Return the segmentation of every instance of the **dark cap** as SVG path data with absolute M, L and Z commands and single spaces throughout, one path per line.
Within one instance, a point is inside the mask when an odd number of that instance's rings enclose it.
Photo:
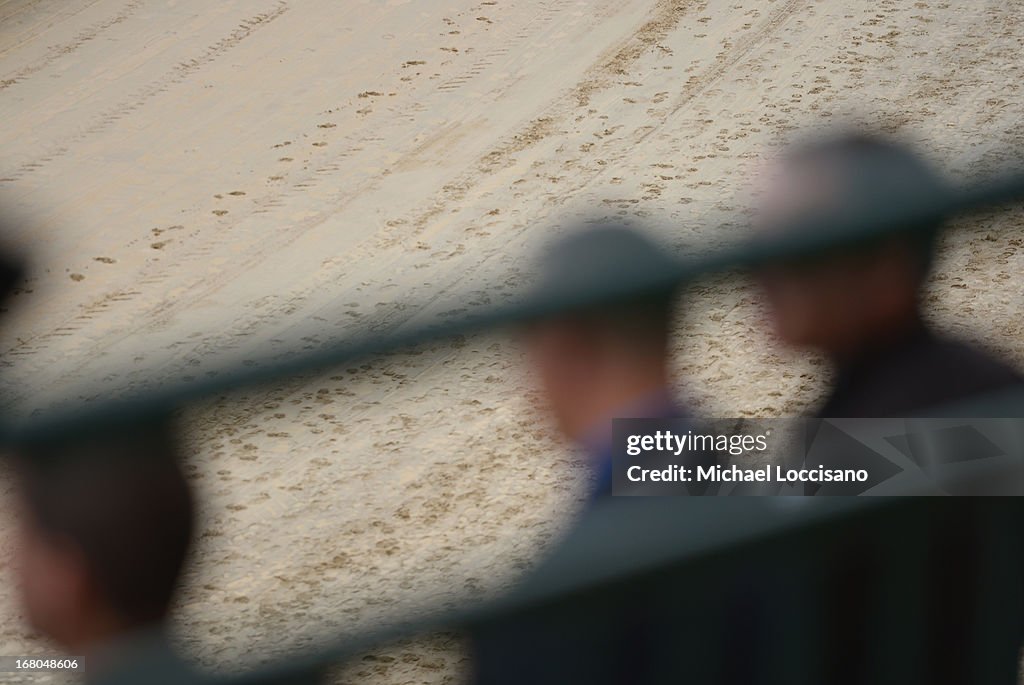
M 541 273 L 539 281 L 530 298 L 539 314 L 557 308 L 575 308 L 592 306 L 615 301 L 641 299 L 645 296 L 662 295 L 673 290 L 685 274 L 684 265 L 638 231 L 621 224 L 601 224 L 596 227 L 579 229 L 556 243 L 544 253 L 540 261 Z
M 892 239 L 919 238 L 928 243 L 945 220 L 955 215 L 1024 197 L 1024 174 L 1014 173 L 973 186 L 957 187 L 946 181 L 912 149 L 899 143 L 865 134 L 853 133 L 798 146 L 782 157 L 784 163 L 817 165 L 836 184 L 834 201 L 800 214 L 767 232 L 760 232 L 737 247 L 714 256 L 711 260 L 723 268 L 759 266 L 780 261 L 806 258 Z

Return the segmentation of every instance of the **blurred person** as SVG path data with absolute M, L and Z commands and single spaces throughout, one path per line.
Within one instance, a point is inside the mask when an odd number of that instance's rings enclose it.
M 692 414 L 675 399 L 670 371 L 670 337 L 674 319 L 675 295 L 671 286 L 657 283 L 639 296 L 613 298 L 598 306 L 574 308 L 532 322 L 524 335 L 528 357 L 541 389 L 543 404 L 561 434 L 584 449 L 597 479 L 592 493 L 595 499 L 612 495 L 612 418 L 688 418 Z M 672 271 L 673 264 L 655 245 L 636 232 L 623 227 L 608 225 L 578 233 L 557 244 L 545 255 L 537 298 L 566 297 L 618 281 L 641 283 Z
M 777 337 L 790 346 L 815 349 L 825 354 L 837 369 L 834 387 L 817 414 L 823 417 L 893 417 L 919 415 L 929 408 L 1020 386 L 1024 378 L 1013 368 L 985 352 L 932 331 L 922 316 L 922 289 L 932 266 L 941 217 L 909 223 L 881 235 L 870 235 L 848 246 L 835 247 L 761 268 L 759 274 Z M 913 198 L 942 197 L 944 187 L 934 172 L 911 151 L 899 145 L 866 135 L 852 134 L 798 147 L 781 158 L 768 178 L 756 221 L 762 235 L 785 237 L 785 232 L 795 226 L 811 224 L 820 227 L 841 222 L 844 217 L 869 210 L 887 211 Z
M 922 292 L 932 266 L 944 217 L 927 207 L 941 205 L 949 189 L 923 160 L 906 147 L 867 134 L 849 134 L 795 148 L 781 158 L 766 183 L 756 219 L 762 246 L 782 247 L 758 272 L 776 335 L 787 345 L 821 351 L 835 366 L 835 382 L 816 416 L 824 418 L 920 417 L 948 405 L 1024 388 L 1024 378 L 1013 367 L 972 346 L 933 331 L 923 318 Z M 997 498 L 938 499 L 914 497 L 903 506 L 905 518 L 889 515 L 867 519 L 859 530 L 844 533 L 841 544 L 816 548 L 804 555 L 820 585 L 798 600 L 821 610 L 808 632 L 821 642 L 814 658 L 823 670 L 819 682 L 864 683 L 895 676 L 908 683 L 1012 682 L 1021 647 L 1020 578 L 1004 574 L 990 547 L 1014 551 L 1003 559 L 1007 569 L 1020 567 L 1019 523 L 1000 520 L 1004 508 Z M 856 456 L 839 448 L 821 456 L 836 466 L 854 462 Z M 916 651 L 880 637 L 902 629 Z M 755 603 L 778 592 L 774 584 L 768 582 L 751 594 Z M 882 603 L 871 603 L 880 588 L 901 588 Z M 988 593 L 998 586 L 1001 600 Z
M 523 333 L 527 357 L 539 387 L 543 406 L 562 436 L 582 447 L 595 474 L 591 504 L 578 523 L 577 531 L 613 508 L 613 418 L 691 419 L 691 413 L 675 399 L 670 368 L 670 346 L 680 265 L 639 233 L 624 226 L 607 224 L 576 233 L 553 246 L 544 256 L 534 302 L 551 313 L 535 317 Z M 634 667 L 642 666 L 648 636 L 659 629 L 654 603 L 636 596 L 634 603 L 608 605 L 578 630 L 566 632 L 560 620 L 568 616 L 527 615 L 472 630 L 473 681 L 479 683 L 556 682 L 565 673 L 575 674 L 568 682 L 630 682 L 622 679 L 630 672 L 644 682 Z M 677 459 L 681 462 L 711 463 L 714 454 L 692 453 Z M 545 582 L 543 563 L 523 584 Z M 630 511 L 641 511 L 645 498 L 636 498 Z
M 20 513 L 16 564 L 24 613 L 32 627 L 68 653 L 83 658 L 87 683 L 192 683 L 197 675 L 170 648 L 165 625 L 192 538 L 194 519 L 193 497 L 182 470 L 177 439 L 169 422 L 163 419 L 129 425 L 101 426 L 66 432 L 60 430 L 14 445 L 14 462 Z

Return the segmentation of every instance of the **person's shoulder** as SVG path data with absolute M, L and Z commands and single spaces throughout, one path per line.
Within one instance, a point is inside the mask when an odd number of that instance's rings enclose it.
M 953 337 L 925 331 L 885 355 L 879 355 L 869 364 L 862 364 L 835 388 L 816 415 L 825 418 L 856 417 L 917 416 L 943 406 L 968 402 L 975 398 L 992 395 L 1015 388 L 1024 389 L 1024 375 L 1012 365 L 989 351 Z
M 944 365 L 945 372 L 972 378 L 975 382 L 992 381 L 999 385 L 1024 384 L 1024 374 L 1017 368 L 993 353 L 978 346 L 954 337 L 936 335 L 931 337 L 929 354 L 925 357 L 933 357 Z
M 1024 376 L 1019 369 L 996 354 L 976 345 L 951 336 L 933 335 L 917 349 L 908 361 L 908 367 L 903 375 L 904 392 L 914 399 L 905 406 L 905 413 L 917 415 L 926 410 L 931 411 L 947 406 L 969 407 L 976 400 L 1015 390 L 1024 390 Z

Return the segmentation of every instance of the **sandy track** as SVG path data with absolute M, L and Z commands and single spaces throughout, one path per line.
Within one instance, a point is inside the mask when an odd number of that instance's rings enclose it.
M 0 196 L 23 218 L 13 237 L 38 252 L 35 277 L 0 335 L 11 409 L 18 412 L 69 394 L 89 396 L 141 383 L 154 371 L 172 377 L 209 373 L 219 362 L 320 343 L 366 325 L 399 326 L 460 312 L 445 303 L 462 293 L 466 308 L 498 303 L 530 285 L 530 255 L 582 214 L 637 216 L 660 221 L 659 237 L 677 249 L 710 249 L 742 232 L 743 184 L 760 159 L 803 127 L 861 119 L 923 141 L 934 161 L 956 174 L 994 169 L 1020 140 L 1022 7 L 1015 3 L 880 2 L 860 7 L 808 0 L 720 3 L 639 1 L 353 2 L 258 0 L 216 2 L 10 1 L 0 4 Z M 272 389 L 221 399 L 189 413 L 196 481 L 206 501 L 201 539 L 176 618 L 183 642 L 203 663 L 236 666 L 250 652 L 272 657 L 329 629 L 344 632 L 385 617 L 495 592 L 520 573 L 563 529 L 577 504 L 586 474 L 537 419 L 514 345 L 500 336 L 448 342 Z M 761 335 L 757 305 L 745 283 L 717 281 L 695 287 L 678 343 L 678 365 L 695 406 L 719 414 L 791 414 L 812 400 L 825 380 L 820 364 L 780 354 Z M 943 324 L 1022 361 L 1019 224 L 1015 216 L 976 219 L 952 240 L 933 284 L 936 318 Z M 341 679 L 370 675 L 373 682 L 447 682 L 464 668 L 457 643 L 440 638 L 399 647 L 358 664 Z M 44 648 L 19 621 L 9 583 L 0 588 L 4 654 Z

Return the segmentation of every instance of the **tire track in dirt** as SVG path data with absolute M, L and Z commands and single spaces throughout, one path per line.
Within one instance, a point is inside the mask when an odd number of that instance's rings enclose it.
M 118 12 L 108 19 L 104 20 L 82 30 L 70 40 L 50 47 L 46 54 L 34 62 L 19 69 L 5 78 L 0 79 L 0 91 L 18 83 L 44 69 L 60 59 L 68 58 L 83 45 L 97 38 L 109 29 L 129 19 L 142 6 L 142 0 L 132 0 Z M 17 46 L 16 45 L 3 52 L 7 52 Z
M 422 213 L 409 224 L 386 226 L 353 250 L 355 260 L 368 259 L 395 240 L 394 235 L 399 231 L 405 241 L 423 233 L 440 215 L 461 204 L 492 175 L 512 165 L 515 154 L 529 149 L 551 135 L 575 110 L 585 107 L 595 93 L 609 85 L 611 76 L 624 74 L 632 63 L 657 45 L 658 41 L 677 27 L 683 17 L 702 3 L 662 1 L 653 16 L 631 36 L 607 52 L 594 69 L 566 95 L 556 98 L 542 115 L 500 142 L 457 180 L 446 185 Z M 187 299 L 169 299 L 146 311 L 145 321 L 132 317 L 133 323 L 115 336 L 105 336 L 80 354 L 83 361 L 95 358 L 120 341 L 144 329 L 165 325 L 177 312 L 210 295 L 239 274 L 251 269 L 370 190 L 377 179 L 371 178 L 347 192 L 330 209 L 269 236 L 258 251 L 224 269 L 199 279 L 203 285 Z M 628 142 L 604 153 L 604 159 L 622 159 L 719 79 L 760 44 L 764 42 L 804 5 L 806 0 L 790 0 L 768 16 L 758 29 L 744 37 L 700 74 L 690 79 L 670 111 L 649 119 Z M 87 308 L 75 319 L 11 352 L 17 357 L 44 353 L 50 340 L 71 336 L 93 316 L 115 303 L 126 303 L 142 293 L 133 289 L 112 293 Z M 425 307 L 442 300 L 461 283 L 475 275 L 500 250 L 492 249 L 471 267 L 457 274 L 424 303 Z M 562 204 L 607 172 L 608 164 L 578 169 L 570 188 L 560 194 Z M 229 231 L 219 231 L 213 244 L 207 243 L 179 256 L 185 260 L 199 260 L 212 251 L 217 243 L 228 240 Z M 395 309 L 377 320 L 382 327 L 398 326 L 417 313 Z M 304 298 L 317 291 L 315 286 L 290 296 L 280 309 L 295 310 Z M 170 265 L 162 265 L 158 273 L 143 276 L 141 280 L 150 285 L 163 283 L 172 271 Z M 206 346 L 204 351 L 236 349 L 238 336 L 229 334 L 221 345 Z M 63 384 L 89 362 L 85 361 L 45 386 Z M 286 202 L 313 185 L 312 181 L 282 194 L 281 201 Z M 249 332 L 256 329 L 237 320 L 233 326 Z M 524 219 L 515 230 L 521 231 L 533 222 Z M 271 320 L 262 313 L 257 318 L 259 322 Z M 542 14 L 539 19 L 550 22 L 550 14 Z
M 549 111 L 509 137 L 478 160 L 476 167 L 466 172 L 467 185 L 449 184 L 432 204 L 432 208 L 412 222 L 413 235 L 422 233 L 432 221 L 447 209 L 466 200 L 474 188 L 484 183 L 488 174 L 496 173 L 510 164 L 513 155 L 534 146 L 557 131 L 556 123 L 577 108 L 586 106 L 597 91 L 609 85 L 608 75 L 625 73 L 631 65 L 675 28 L 695 3 L 663 2 L 659 12 L 638 31 L 608 54 L 583 82 L 574 87 L 569 101 L 576 105 L 559 114 Z M 791 0 L 764 21 L 761 28 L 737 42 L 734 48 L 689 82 L 676 106 L 661 117 L 658 126 L 664 125 L 676 112 L 691 102 L 776 31 L 805 4 L 803 0 Z M 300 379 L 286 385 L 286 389 L 278 388 L 249 391 L 235 403 L 234 410 L 254 417 L 269 403 L 284 403 L 309 393 Z M 428 307 L 441 301 L 484 267 L 492 253 L 473 263 L 469 269 L 454 274 L 444 288 L 436 290 L 431 297 L 417 303 L 422 307 Z M 373 319 L 375 324 L 384 328 L 398 327 L 420 312 L 397 307 Z M 585 188 L 606 170 L 602 164 L 591 170 L 563 200 Z M 202 356 L 212 351 L 237 347 L 229 337 L 222 345 L 204 346 L 201 354 L 188 354 L 191 361 L 198 364 Z M 448 353 L 435 355 L 423 368 L 424 372 L 446 363 L 459 351 L 452 349 Z M 278 308 L 282 310 L 299 308 L 304 293 L 294 293 Z M 337 309 L 332 305 L 310 313 L 322 320 L 337 314 Z M 362 247 L 368 256 L 382 248 L 379 242 Z M 640 142 L 658 129 L 644 126 L 645 133 L 635 140 Z M 410 225 L 385 228 L 385 231 L 400 230 L 408 236 Z M 524 219 L 515 229 L 520 232 L 534 223 Z M 305 289 L 309 294 L 325 284 L 316 283 Z M 624 146 L 623 156 L 634 148 L 634 142 Z M 255 329 L 246 325 L 243 335 Z M 586 92 L 587 98 L 576 97 Z M 386 400 L 390 393 L 381 396 Z
M 512 165 L 514 155 L 553 134 L 575 109 L 586 107 L 595 93 L 611 85 L 610 77 L 625 73 L 632 64 L 678 26 L 684 15 L 705 3 L 670 1 L 660 2 L 654 17 L 628 39 L 612 50 L 584 80 L 555 102 L 546 112 L 482 157 L 474 168 L 468 171 L 457 181 L 447 185 L 432 203 L 432 208 L 415 219 L 413 223 L 417 235 L 450 205 L 464 201 L 472 189 L 481 185 L 486 177 Z M 623 147 L 616 160 L 632 152 L 634 145 L 647 139 L 677 113 L 691 103 L 757 47 L 769 39 L 785 22 L 806 5 L 807 0 L 788 0 L 783 6 L 771 14 L 760 29 L 741 38 L 728 53 L 721 56 L 708 68 L 685 84 L 682 93 L 668 112 L 654 117 L 657 121 L 639 128 L 642 133 L 632 138 L 631 144 Z M 566 199 L 589 185 L 611 165 L 602 165 L 582 172 L 570 191 L 562 194 Z M 562 102 L 572 102 L 576 105 L 569 110 Z M 407 226 L 395 228 L 407 234 Z
M 422 234 L 430 223 L 452 207 L 465 203 L 472 191 L 482 185 L 489 176 L 509 167 L 515 162 L 514 155 L 538 143 L 558 130 L 576 110 L 587 107 L 596 92 L 611 86 L 611 76 L 624 74 L 632 64 L 678 26 L 683 17 L 693 9 L 699 9 L 704 3 L 669 1 L 660 3 L 656 15 L 628 39 L 611 51 L 587 77 L 533 122 L 482 157 L 474 168 L 466 172 L 458 181 L 448 184 L 431 204 L 431 208 L 414 219 L 410 225 L 393 226 L 391 233 L 401 232 L 404 240 Z M 653 116 L 614 154 L 603 153 L 602 160 L 620 160 L 632 154 L 637 145 L 645 141 L 725 75 L 737 64 L 766 41 L 807 4 L 807 0 L 789 0 L 769 16 L 760 28 L 744 36 L 726 53 L 718 57 L 714 63 L 686 83 L 681 94 L 666 113 Z M 615 165 L 607 162 L 588 168 L 576 168 L 569 188 L 559 193 L 555 204 L 565 204 Z M 444 291 L 438 291 L 432 302 L 438 301 L 459 284 L 478 272 L 497 251 L 492 251 L 456 276 Z M 534 217 L 518 221 L 510 230 L 521 231 L 533 224 Z M 378 243 L 367 250 L 367 255 L 386 247 L 386 243 Z M 562 102 L 574 102 L 574 107 L 566 108 Z M 548 214 L 551 207 L 544 207 L 542 214 Z
M 284 206 L 287 201 L 301 201 L 301 193 L 331 181 L 330 174 L 341 170 L 337 163 L 357 153 L 372 153 L 377 145 L 386 141 L 378 127 L 369 122 L 361 127 L 365 132 L 360 136 L 357 131 L 347 134 L 338 146 L 343 150 L 305 174 L 289 174 L 290 183 L 255 200 L 256 207 L 251 214 L 262 214 Z M 185 252 L 175 254 L 179 261 L 189 262 L 207 256 L 214 250 L 228 242 L 227 233 L 247 216 L 235 214 L 225 230 L 205 231 L 193 231 L 190 237 L 200 242 Z M 93 318 L 95 314 L 106 309 L 110 301 L 126 302 L 140 293 L 130 288 L 111 292 L 84 306 L 83 312 L 62 322 L 56 330 L 67 331 L 77 330 L 78 325 Z M 242 263 L 219 279 L 204 278 L 208 287 L 200 293 L 200 297 L 208 295 L 240 272 L 244 271 L 305 231 L 277 233 L 275 242 L 253 259 Z M 20 337 L 19 345 L 7 352 L 16 356 L 26 356 L 44 349 L 48 333 Z M 165 282 L 173 267 L 166 264 L 146 265 L 136 281 L 144 286 Z M 531 36 L 531 28 L 550 22 L 552 15 L 559 10 L 560 3 L 549 2 L 547 11 L 540 22 L 536 17 L 527 24 L 527 28 L 518 32 L 519 41 Z M 349 189 L 333 210 L 340 210 L 349 201 L 370 190 L 371 178 L 366 183 Z M 417 99 L 408 106 L 411 111 L 406 120 L 415 119 L 415 114 L 423 111 L 423 104 Z M 477 60 L 462 73 L 480 74 L 481 65 L 488 64 L 483 60 Z M 323 214 L 320 221 L 307 221 L 300 226 L 307 229 L 319 225 L 334 211 Z M 509 50 L 509 41 L 497 41 L 505 47 L 493 49 L 493 54 L 506 54 Z M 52 155 L 34 163 L 33 169 L 56 157 Z M 166 313 L 187 306 L 188 302 L 179 302 Z M 164 230 L 179 230 L 185 227 L 176 225 Z M 444 81 L 436 90 L 447 90 Z M 59 148 L 59 154 L 68 152 L 68 148 Z M 327 150 L 321 157 L 331 154 Z
M 358 263 L 394 243 L 398 232 L 404 242 L 422 234 L 437 217 L 466 202 L 474 190 L 485 184 L 490 177 L 514 164 L 516 154 L 535 146 L 555 132 L 575 111 L 586 106 L 597 92 L 611 85 L 611 77 L 622 74 L 677 26 L 684 16 L 704 4 L 666 0 L 659 3 L 653 17 L 626 39 L 607 51 L 583 80 L 549 104 L 542 115 L 498 143 L 457 179 L 445 185 L 424 211 L 410 221 L 386 225 L 352 249 L 352 260 Z M 93 359 L 127 337 L 147 328 L 164 326 L 175 313 L 212 294 L 239 274 L 254 268 L 306 232 L 318 226 L 362 194 L 371 190 L 377 179 L 371 178 L 346 192 L 325 211 L 266 237 L 259 250 L 225 268 L 201 278 L 200 290 L 190 290 L 188 299 L 169 299 L 146 311 L 145 321 L 128 316 L 133 323 L 115 336 L 106 336 L 80 353 L 81 360 Z M 734 66 L 766 40 L 806 4 L 806 0 L 790 0 L 765 19 L 757 30 L 740 38 L 734 46 L 688 82 L 670 110 L 648 120 L 633 137 L 616 145 L 620 149 L 604 151 L 603 159 L 621 159 L 725 75 Z M 93 316 L 114 304 L 129 302 L 141 292 L 131 289 L 109 294 L 60 327 L 12 350 L 13 356 L 31 356 L 45 351 L 50 340 L 70 336 Z M 501 249 L 491 249 L 466 270 L 452 274 L 452 279 L 421 304 L 426 307 L 441 301 L 464 282 L 480 271 Z M 571 187 L 560 193 L 558 203 L 565 203 L 603 175 L 612 164 L 577 168 Z M 237 320 L 221 343 L 203 345 L 203 353 L 236 349 L 240 331 L 252 332 L 258 324 L 273 319 L 262 312 L 249 325 Z M 229 238 L 230 231 L 217 231 L 215 240 L 181 254 L 180 260 L 199 260 Z M 303 300 L 326 284 L 319 282 L 293 294 L 277 308 L 279 312 L 295 311 Z M 397 327 L 417 313 L 397 308 L 373 320 L 383 328 Z M 171 265 L 160 265 L 159 272 L 141 277 L 149 285 L 163 283 L 171 273 Z M 55 387 L 74 377 L 89 361 L 67 370 L 44 387 Z M 292 200 L 315 180 L 281 193 L 279 202 Z M 521 220 L 512 229 L 516 234 L 533 224 L 536 217 Z M 551 21 L 550 13 L 539 16 L 540 21 Z M 364 148 L 368 141 L 364 139 L 354 147 Z M 551 207 L 545 207 L 541 213 L 546 215 Z M 193 363 L 194 354 L 185 363 Z
M 25 176 L 42 168 L 51 162 L 69 153 L 76 145 L 110 128 L 113 124 L 137 111 L 158 95 L 165 92 L 173 86 L 182 82 L 205 66 L 222 57 L 249 37 L 287 12 L 289 8 L 285 0 L 278 0 L 275 8 L 243 19 L 233 31 L 191 59 L 178 63 L 160 78 L 140 89 L 116 105 L 99 114 L 93 121 L 74 134 L 54 142 L 50 150 L 34 160 L 25 163 L 0 178 L 0 182 L 11 182 L 20 180 Z
M 609 56 L 581 83 L 571 92 L 578 107 L 585 107 L 595 92 L 609 85 L 608 75 L 625 73 L 629 66 L 676 28 L 693 3 L 664 2 L 656 16 Z M 689 81 L 682 95 L 668 113 L 661 117 L 657 127 L 646 126 L 621 155 L 627 154 L 706 90 L 728 73 L 730 69 L 766 41 L 806 4 L 806 0 L 791 0 L 769 16 L 760 29 L 743 37 L 730 52 L 720 58 L 700 75 Z M 511 156 L 541 141 L 554 131 L 556 116 L 536 118 L 529 126 L 513 135 L 507 143 L 494 149 L 479 160 L 477 168 L 467 173 L 466 179 L 477 179 L 476 183 L 462 187 L 449 185 L 444 192 L 448 194 L 435 200 L 434 208 L 416 219 L 413 224 L 418 234 L 450 204 L 465 201 L 472 186 L 481 184 L 487 175 L 510 164 Z M 433 296 L 420 304 L 426 306 L 438 303 L 484 267 L 495 251 L 470 265 L 470 269 L 459 272 L 445 289 L 436 291 Z M 606 172 L 605 165 L 600 165 L 583 178 L 571 192 L 562 194 L 563 202 L 592 183 L 595 178 Z M 398 327 L 416 313 L 394 311 L 392 317 L 384 317 L 383 325 Z M 256 411 L 274 393 L 269 392 L 252 397 L 252 411 Z M 456 351 L 449 355 L 439 356 L 427 368 L 444 364 Z M 512 230 L 523 230 L 534 223 L 526 219 Z
M 667 118 L 671 117 L 691 103 L 714 83 L 723 77 L 756 48 L 765 43 L 791 18 L 808 5 L 808 0 L 787 0 L 781 7 L 770 15 L 761 28 L 754 32 L 743 35 L 726 55 L 719 57 L 711 67 L 687 83 L 682 96 L 678 99 Z M 648 131 L 635 141 L 639 142 L 649 137 L 654 131 Z
M 189 298 L 167 298 L 155 307 L 146 309 L 145 316 L 125 316 L 130 323 L 116 335 L 107 335 L 76 356 L 84 361 L 76 367 L 67 369 L 58 380 L 37 387 L 46 388 L 63 384 L 93 359 L 126 338 L 148 328 L 157 328 L 168 323 L 176 313 L 211 295 L 238 276 L 270 258 L 305 233 L 321 225 L 351 202 L 372 191 L 382 176 L 370 176 L 355 184 L 333 184 L 345 188 L 327 209 L 315 216 L 260 235 L 259 248 L 230 264 L 230 268 L 219 268 L 195 278 L 189 289 Z M 7 353 L 15 357 L 30 357 L 46 352 L 53 340 L 72 335 L 99 313 L 106 311 L 112 303 L 128 303 L 143 293 L 133 287 L 106 294 L 51 331 L 19 340 L 18 345 Z M 330 180 L 330 174 L 338 169 L 337 164 L 327 163 L 318 166 L 276 194 L 261 199 L 253 214 L 280 207 L 290 202 L 300 202 L 303 193 Z M 480 72 L 480 64 L 510 50 L 541 27 L 552 22 L 564 4 L 549 2 L 545 12 L 537 14 L 510 41 L 503 41 L 480 59 L 465 67 L 464 72 Z M 201 243 L 176 254 L 176 262 L 199 263 L 216 249 L 239 237 L 231 232 L 245 217 L 241 216 L 226 229 L 204 232 Z M 367 126 L 367 134 L 341 146 L 344 150 L 335 160 L 342 159 L 357 151 L 371 153 L 375 145 L 389 139 L 393 142 L 399 135 L 385 136 L 379 126 Z M 174 265 L 162 262 L 151 266 L 140 274 L 137 283 L 150 286 L 164 283 L 174 272 Z M 514 133 L 499 147 L 506 152 L 539 141 L 532 125 L 525 131 Z M 222 348 L 230 351 L 236 347 L 238 335 L 228 334 Z M 293 311 L 302 297 L 292 297 L 280 309 Z M 233 328 L 252 330 L 251 326 L 235 321 Z M 395 126 L 404 119 L 400 113 L 392 119 Z M 261 312 L 256 318 L 261 322 L 269 319 Z M 317 288 L 306 288 L 304 294 L 314 293 Z M 411 108 L 420 108 L 420 102 L 412 102 Z M 379 244 L 368 236 L 365 240 L 374 245 Z M 484 157 L 494 157 L 493 151 Z M 414 150 L 406 156 L 417 154 Z
M 77 15 L 103 0 L 80 0 L 85 5 L 77 8 L 72 8 L 67 0 L 59 0 L 64 12 L 55 18 L 49 17 L 22 31 L 14 39 L 9 35 L 11 22 L 17 18 L 19 14 L 39 9 L 40 0 L 5 0 L 0 6 L 0 33 L 7 47 L 0 49 L 0 56 L 12 51 L 37 38 L 51 28 Z M 4 35 L 4 31 L 8 31 L 8 35 Z M 56 0 L 51 0 L 56 4 Z

